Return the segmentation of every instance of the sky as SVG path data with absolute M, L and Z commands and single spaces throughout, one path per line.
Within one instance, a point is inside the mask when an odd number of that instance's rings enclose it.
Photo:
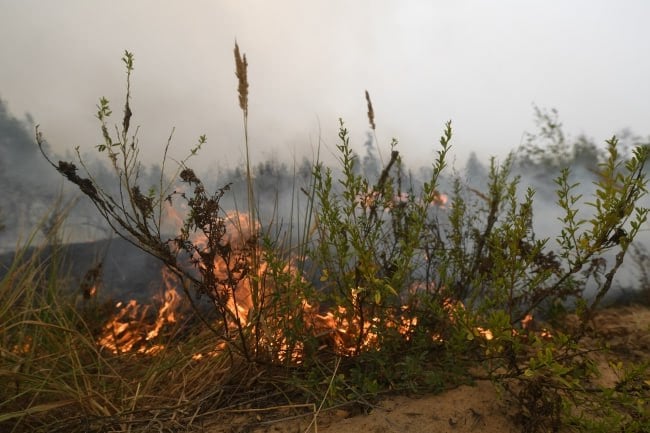
M 502 158 L 521 144 L 524 133 L 534 131 L 533 106 L 557 109 L 568 135 L 584 134 L 600 143 L 625 127 L 644 137 L 650 133 L 650 3 L 646 0 L 445 1 L 331 0 L 245 0 L 229 1 L 113 0 L 104 2 L 84 0 L 0 0 L 0 97 L 17 118 L 29 113 L 58 153 L 79 146 L 87 152 L 102 140 L 95 115 L 99 97 L 109 98 L 118 124 L 124 103 L 125 71 L 120 60 L 125 49 L 135 53 L 132 93 L 133 124 L 140 126 L 139 137 L 145 160 L 159 162 L 170 131 L 175 128 L 172 156 L 183 157 L 202 133 L 209 141 L 193 164 L 200 169 L 229 166 L 243 162 L 243 126 L 237 98 L 233 48 L 236 40 L 248 59 L 250 88 L 249 135 L 253 163 L 271 158 L 288 161 L 314 155 L 320 142 L 323 158 L 334 157 L 339 117 L 351 131 L 352 146 L 361 153 L 368 128 L 364 91 L 368 90 L 373 102 L 380 148 L 388 153 L 391 138 L 396 137 L 405 162 L 418 166 L 430 165 L 445 122 L 451 120 L 454 128 L 453 155 L 461 168 L 471 150 L 483 159 L 492 156 Z

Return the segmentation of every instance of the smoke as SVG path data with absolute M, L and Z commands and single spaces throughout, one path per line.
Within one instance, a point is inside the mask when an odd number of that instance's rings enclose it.
M 0 183 L 3 193 L 0 199 L 0 221 L 6 228 L 0 232 L 0 252 L 12 250 L 42 219 L 60 197 L 64 201 L 77 200 L 66 221 L 66 242 L 94 242 L 114 236 L 89 200 L 63 181 L 62 177 L 48 164 L 40 153 L 34 139 L 34 122 L 29 115 L 19 119 L 11 115 L 5 102 L 0 99 Z M 528 145 L 535 142 L 539 146 L 556 146 L 555 152 L 543 153 L 541 159 L 533 159 L 530 152 L 518 151 L 512 175 L 521 177 L 519 191 L 522 196 L 528 186 L 536 191 L 533 223 L 537 239 L 550 238 L 549 247 L 556 248 L 555 238 L 559 235 L 561 211 L 557 204 L 555 177 L 559 176 L 561 166 L 572 166 L 571 182 L 579 184 L 575 192 L 584 196 L 583 203 L 593 196 L 595 189 L 593 182 L 597 180 L 594 171 L 605 147 L 583 136 L 573 139 L 564 136 L 559 128 L 550 135 L 539 133 L 529 136 Z M 309 201 L 307 196 L 311 183 L 313 161 L 305 158 L 299 161 L 289 161 L 273 158 L 253 166 L 255 193 L 262 225 L 272 227 L 271 237 L 296 236 L 297 231 L 306 230 L 304 218 Z M 247 211 L 247 179 L 245 170 L 239 167 L 219 167 L 199 176 L 207 187 L 214 189 L 230 184 L 230 189 L 221 202 L 224 210 Z M 489 164 L 471 153 L 464 166 L 453 170 L 441 183 L 441 193 L 450 193 L 453 175 L 460 176 L 468 187 L 480 191 L 485 191 Z M 376 180 L 381 170 L 381 159 L 377 153 L 372 134 L 368 134 L 364 143 L 356 144 L 358 168 L 370 181 Z M 89 170 L 100 185 L 115 194 L 119 183 L 113 172 L 94 155 L 83 155 Z M 410 160 L 406 153 L 403 158 L 408 178 L 416 190 L 427 180 L 432 165 Z M 143 191 L 158 185 L 161 177 L 161 168 L 157 166 L 142 167 L 138 182 Z M 618 275 L 618 287 L 634 287 L 639 277 L 632 260 L 628 260 L 625 268 Z M 644 140 L 625 131 L 621 136 L 622 153 L 627 153 L 634 145 L 643 144 Z M 650 245 L 648 230 L 644 228 L 637 242 L 642 245 Z M 137 267 L 124 263 L 121 273 L 138 275 Z M 582 205 L 579 218 L 590 219 L 592 208 Z M 52 160 L 75 160 L 77 155 L 51 155 Z M 128 255 L 138 256 L 139 252 L 129 250 Z M 647 198 L 642 205 L 648 206 L 650 202 Z M 432 161 L 436 149 L 431 148 Z M 131 248 L 120 242 L 124 249 Z
M 58 217 L 65 213 L 64 242 L 82 242 L 99 240 L 113 236 L 112 230 L 99 214 L 90 200 L 81 194 L 77 188 L 65 180 L 46 160 L 41 153 L 35 139 L 35 122 L 28 113 L 21 120 L 10 113 L 7 103 L 0 99 L 0 186 L 2 190 L 0 197 L 0 222 L 4 229 L 0 231 L 0 252 L 8 251 L 25 241 L 36 231 L 34 241 L 38 243 L 44 240 Z M 97 155 L 83 154 L 82 158 L 86 167 L 96 182 L 115 197 L 119 197 L 119 182 L 114 172 Z M 139 176 L 140 182 L 148 188 L 160 183 L 160 167 L 155 165 L 141 167 Z M 45 143 L 44 150 L 55 164 L 59 160 L 74 162 L 82 173 L 85 169 L 78 162 L 74 149 L 68 149 L 65 155 L 53 154 L 52 147 Z
M 24 119 L 15 118 L 11 115 L 5 102 L 0 99 L 0 185 L 2 189 L 2 196 L 0 200 L 0 217 L 5 228 L 0 234 L 0 251 L 8 246 L 14 246 L 19 235 L 26 236 L 28 232 L 49 207 L 54 203 L 58 188 L 62 183 L 58 175 L 50 169 L 38 151 L 31 132 L 34 128 L 33 119 L 27 114 Z

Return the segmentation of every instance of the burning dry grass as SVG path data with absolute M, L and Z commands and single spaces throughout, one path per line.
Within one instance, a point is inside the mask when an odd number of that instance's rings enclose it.
M 165 326 L 172 326 L 177 323 L 182 300 L 175 287 L 175 278 L 163 267 L 163 280 L 165 285 L 164 292 L 160 299 L 154 299 L 154 304 L 148 305 L 139 304 L 136 300 L 130 300 L 125 304 L 120 300 L 115 306 L 116 312 L 103 326 L 98 342 L 99 346 L 115 354 L 124 353 L 133 351 L 144 354 L 155 354 L 165 347 L 161 344 L 155 342 L 157 338 Z M 157 307 L 154 313 L 149 312 L 153 306 Z
M 380 329 L 391 328 L 407 343 L 416 330 L 418 321 L 416 312 L 411 312 L 408 305 L 401 305 L 381 318 L 377 316 L 361 319 L 360 315 L 338 304 L 326 309 L 300 291 L 291 292 L 291 286 L 308 284 L 298 270 L 299 257 L 289 257 L 284 261 L 273 265 L 268 262 L 268 254 L 259 247 L 250 250 L 260 226 L 253 223 L 249 214 L 238 212 L 227 212 L 223 220 L 225 225 L 220 245 L 227 248 L 234 260 L 221 256 L 215 257 L 212 272 L 219 283 L 215 297 L 225 304 L 233 319 L 223 334 L 235 333 L 239 325 L 256 340 L 257 353 L 264 351 L 269 355 L 258 358 L 273 363 L 297 365 L 318 352 L 330 352 L 336 356 L 351 356 L 364 351 L 381 351 Z M 182 290 L 180 281 L 167 268 L 163 268 L 164 289 L 161 299 L 154 299 L 151 305 L 143 305 L 134 300 L 116 303 L 113 315 L 103 324 L 98 342 L 101 348 L 115 354 L 132 352 L 142 354 L 154 355 L 165 347 L 159 335 L 164 330 L 166 336 L 183 331 L 179 322 L 183 315 L 192 315 L 191 311 L 182 307 L 183 303 L 179 294 Z M 230 348 L 228 338 L 220 339 L 207 351 L 197 351 L 192 358 L 197 360 L 207 356 L 217 356 Z M 198 249 L 190 259 L 204 267 L 201 261 L 201 252 L 210 243 L 204 234 L 198 234 L 190 240 Z M 465 309 L 460 301 L 445 300 L 444 307 L 449 323 L 454 323 L 458 309 Z M 476 334 L 488 340 L 492 338 L 491 330 L 475 327 Z M 434 344 L 444 343 L 441 333 L 432 332 L 431 339 Z M 291 322 L 300 324 L 299 335 L 290 336 L 295 326 Z M 182 221 L 170 207 L 168 212 L 172 220 Z M 360 290 L 353 300 L 352 305 L 361 303 Z M 304 345 L 310 339 L 317 345 L 308 350 Z M 218 329 L 224 324 L 215 319 L 213 326 Z M 278 271 L 287 284 L 278 283 Z M 276 308 L 292 307 L 276 312 Z M 257 263 L 253 263 L 253 257 L 259 257 Z M 260 284 L 255 289 L 254 280 Z M 415 288 L 423 285 L 414 283 Z
M 175 280 L 168 274 L 166 291 L 156 308 L 130 301 L 119 307 L 111 317 L 98 316 L 102 308 L 76 310 L 72 297 L 64 294 L 65 275 L 57 274 L 58 252 L 43 263 L 38 249 L 31 257 L 18 256 L 0 283 L 0 335 L 2 365 L 0 371 L 0 430 L 5 431 L 81 432 L 94 431 L 150 431 L 165 427 L 201 432 L 207 418 L 259 412 L 252 407 L 268 407 L 265 413 L 298 414 L 313 413 L 314 405 L 294 402 L 298 393 L 290 391 L 288 371 L 270 369 L 230 357 L 214 334 L 204 329 L 178 329 L 183 322 Z M 250 305 L 250 293 L 242 290 L 232 304 L 233 309 Z M 105 320 L 99 336 L 92 332 L 92 322 Z
M 315 338 L 320 344 L 319 350 L 328 349 L 339 355 L 353 355 L 358 344 L 367 349 L 372 348 L 377 349 L 377 334 L 373 329 L 379 319 L 375 318 L 362 323 L 340 305 L 332 311 L 324 311 L 302 294 L 296 293 L 296 309 L 278 315 L 270 314 L 269 309 L 277 307 L 277 298 L 286 287 L 277 287 L 276 278 L 260 250 L 251 254 L 248 250 L 258 228 L 254 226 L 249 215 L 245 213 L 228 212 L 225 217 L 225 230 L 221 242 L 231 250 L 238 259 L 230 262 L 221 256 L 215 258 L 213 269 L 217 281 L 230 282 L 223 284 L 219 298 L 224 299 L 229 311 L 238 322 L 259 338 L 258 344 L 269 350 L 273 362 L 301 363 L 305 355 L 303 341 L 288 342 L 286 322 L 296 320 L 305 325 L 303 339 Z M 179 294 L 182 290 L 178 278 L 167 269 L 162 268 L 164 287 L 160 299 L 154 298 L 151 304 L 143 305 L 132 299 L 127 302 L 120 301 L 115 306 L 115 312 L 102 326 L 98 343 L 101 348 L 115 354 L 132 352 L 142 354 L 154 355 L 164 348 L 159 334 L 164 330 L 166 336 L 182 331 L 180 321 L 183 315 L 193 314 L 184 304 Z M 407 307 L 403 307 L 395 319 L 397 331 L 406 336 L 412 331 L 418 319 L 402 317 Z M 296 258 L 289 258 L 279 271 L 293 281 L 305 282 L 295 266 Z M 200 359 L 206 356 L 215 356 L 228 349 L 227 340 L 217 342 L 209 351 L 199 351 L 194 354 L 194 359 Z M 193 237 L 192 243 L 204 249 L 208 241 L 204 235 Z M 257 294 L 251 284 L 254 279 L 264 282 Z M 255 277 L 242 277 L 255 266 Z M 257 264 L 252 263 L 252 254 L 261 257 Z M 229 332 L 236 332 L 236 325 L 232 323 Z M 217 329 L 221 325 L 217 319 L 213 324 Z M 361 342 L 356 340 L 360 334 L 364 336 Z M 198 261 L 200 257 L 197 252 L 193 258 Z
M 197 361 L 193 359 L 196 353 L 210 351 L 205 333 L 171 347 L 160 347 L 154 354 L 150 351 L 145 355 L 138 353 L 107 354 L 99 350 L 91 338 L 74 328 L 72 323 L 57 326 L 33 320 L 29 322 L 30 332 L 38 334 L 37 341 L 27 338 L 20 350 L 3 351 L 2 381 L 3 385 L 0 424 L 3 431 L 84 432 L 95 431 L 151 431 L 164 425 L 167 428 L 181 428 L 185 431 L 200 431 L 203 420 L 207 417 L 212 418 L 220 411 L 237 404 L 244 404 L 251 397 L 249 381 L 253 375 L 245 362 L 233 366 L 225 356 L 213 356 Z M 68 335 L 61 339 L 61 333 Z
M 202 418 L 196 413 L 197 405 L 220 407 L 228 396 L 228 383 L 243 375 L 234 365 L 227 365 L 224 357 L 214 356 L 200 362 L 191 359 L 194 353 L 210 350 L 207 335 L 197 335 L 174 344 L 173 348 L 157 347 L 156 356 L 146 356 L 136 350 L 113 353 L 98 346 L 94 335 L 61 289 L 65 279 L 56 273 L 56 257 L 43 264 L 37 251 L 32 257 L 23 257 L 18 253 L 15 262 L 0 282 L 0 360 L 0 430 L 7 431 L 148 431 L 156 425 L 181 425 L 188 427 Z M 156 324 L 142 336 L 145 340 L 160 324 Z
M 14 431 L 72 432 L 101 431 L 148 431 L 159 428 L 181 428 L 185 431 L 202 431 L 207 419 L 218 417 L 254 416 L 259 420 L 277 417 L 314 417 L 317 401 L 323 404 L 338 368 L 313 358 L 320 372 L 311 378 L 303 377 L 306 372 L 296 368 L 305 356 L 302 346 L 287 346 L 286 337 L 282 335 L 279 321 L 287 318 L 270 316 L 263 321 L 249 322 L 265 332 L 260 344 L 272 345 L 279 361 L 288 360 L 295 366 L 288 369 L 262 363 L 250 363 L 225 350 L 224 342 L 204 328 L 187 329 L 176 290 L 179 282 L 169 274 L 165 278 L 167 285 L 164 296 L 152 305 L 143 305 L 133 301 L 120 305 L 111 316 L 103 317 L 101 307 L 92 308 L 94 298 L 84 300 L 88 305 L 77 311 L 72 296 L 64 295 L 65 275 L 58 274 L 57 266 L 62 259 L 56 250 L 47 262 L 41 262 L 37 250 L 32 257 L 19 257 L 0 283 L 0 329 L 2 347 L 0 427 Z M 347 322 L 345 312 L 323 312 L 303 299 L 298 302 L 303 322 L 310 325 L 302 331 L 312 334 L 332 356 L 352 354 L 359 323 Z M 233 294 L 230 305 L 247 321 L 254 317 L 250 288 L 242 283 Z M 246 233 L 246 218 L 231 219 L 233 231 L 228 239 L 232 245 L 245 246 L 240 233 Z M 372 348 L 377 336 L 369 330 L 373 322 L 367 320 L 364 345 Z M 350 389 L 345 401 L 355 401 L 354 393 L 358 393 L 359 402 L 366 401 L 358 390 Z M 287 263 L 281 270 L 288 275 L 296 271 Z M 262 276 L 271 270 L 267 263 L 261 263 Z M 97 336 L 92 330 L 98 321 L 103 323 Z M 214 268 L 225 272 L 222 264 Z

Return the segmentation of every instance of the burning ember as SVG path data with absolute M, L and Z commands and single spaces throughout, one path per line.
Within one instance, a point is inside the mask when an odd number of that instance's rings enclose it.
M 358 195 L 355 199 L 356 204 L 363 209 L 371 208 L 377 206 L 380 199 L 381 195 L 378 191 L 370 190 L 367 193 Z M 393 208 L 402 206 L 414 198 L 405 192 L 398 194 L 393 197 L 392 202 L 384 204 L 384 211 L 388 212 Z M 438 192 L 434 192 L 427 201 L 431 205 L 444 209 L 448 202 L 448 197 L 446 194 Z M 420 203 L 420 199 L 416 200 Z

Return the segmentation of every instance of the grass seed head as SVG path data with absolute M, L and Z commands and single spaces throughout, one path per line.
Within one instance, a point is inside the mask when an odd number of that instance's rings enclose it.
M 369 93 L 366 89 L 365 93 L 365 97 L 367 102 L 368 112 L 367 112 L 370 125 L 373 131 L 377 128 L 376 127 L 374 119 L 374 112 L 371 100 L 369 94 Z
M 247 114 L 248 108 L 248 88 L 247 69 L 248 65 L 245 53 L 242 57 L 237 43 L 235 43 L 234 53 L 235 57 L 236 67 L 236 75 L 238 79 L 238 84 L 239 104 L 241 109 Z

